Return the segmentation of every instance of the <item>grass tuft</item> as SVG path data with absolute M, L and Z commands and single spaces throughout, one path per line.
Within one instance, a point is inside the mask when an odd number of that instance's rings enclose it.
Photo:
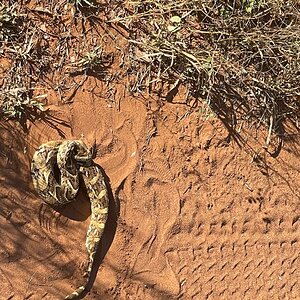
M 129 56 L 130 66 L 129 71 L 132 81 L 131 91 L 138 92 L 148 89 L 152 91 L 166 82 L 171 86 L 185 85 L 188 90 L 188 95 L 205 100 L 219 117 L 234 128 L 238 122 L 246 120 L 271 127 L 271 131 L 280 134 L 284 120 L 289 119 L 298 125 L 300 102 L 299 104 L 300 88 L 299 84 L 300 76 L 300 5 L 298 1 L 266 0 L 214 1 L 201 1 L 197 0 L 175 1 L 155 0 L 157 1 L 130 1 L 125 8 L 112 16 L 110 22 L 126 28 L 129 34 Z

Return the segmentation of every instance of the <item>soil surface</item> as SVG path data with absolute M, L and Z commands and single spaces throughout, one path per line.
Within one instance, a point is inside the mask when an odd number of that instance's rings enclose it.
M 96 144 L 96 162 L 102 166 L 109 181 L 110 199 L 110 212 L 94 274 L 94 283 L 86 299 L 300 299 L 300 200 L 299 133 L 292 128 L 286 127 L 287 134 L 280 143 L 274 136 L 268 148 L 264 148 L 267 132 L 242 127 L 237 137 L 233 138 L 224 125 L 217 117 L 200 108 L 192 109 L 177 97 L 170 102 L 151 96 L 129 96 L 125 84 L 115 83 L 112 100 L 112 89 L 91 76 L 78 90 L 71 103 L 63 104 L 54 96 L 50 99 L 45 114 L 33 122 L 27 121 L 26 130 L 12 122 L 0 122 L 0 227 L 1 231 L 0 252 L 0 273 L 1 299 L 62 299 L 85 281 L 83 276 L 86 259 L 85 238 L 89 222 L 89 203 L 85 194 L 81 193 L 77 201 L 58 211 L 43 204 L 32 188 L 30 173 L 30 163 L 33 154 L 40 144 L 50 140 L 83 138 L 90 147 Z M 91 89 L 98 96 L 91 97 Z
M 0 211 L 1 241 L 1 299 L 61 299 L 83 282 L 84 263 L 86 258 L 85 245 L 85 236 L 89 223 L 89 203 L 85 196 L 59 213 L 44 205 L 33 190 L 30 175 L 30 161 L 34 151 L 41 143 L 51 140 L 65 138 L 70 139 L 83 137 L 88 145 L 97 144 L 97 157 L 95 161 L 101 165 L 109 179 L 111 192 L 110 216 L 103 240 L 101 254 L 104 258 L 100 265 L 94 284 L 86 299 L 268 299 L 300 299 L 299 274 L 300 270 L 299 251 L 300 214 L 299 137 L 295 133 L 293 141 L 285 141 L 277 156 L 263 148 L 264 139 L 242 130 L 240 140 L 233 141 L 222 123 L 215 117 L 202 116 L 199 110 L 187 113 L 187 106 L 167 103 L 158 110 L 150 110 L 140 98 L 124 97 L 120 87 L 118 106 L 113 106 L 104 98 L 90 99 L 84 90 L 79 91 L 73 104 L 51 107 L 49 117 L 28 124 L 28 134 L 12 123 L 1 123 L 1 207 Z

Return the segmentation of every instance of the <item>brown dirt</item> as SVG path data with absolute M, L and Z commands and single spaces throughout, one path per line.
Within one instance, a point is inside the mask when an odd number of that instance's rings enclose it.
M 120 99 L 120 110 L 108 104 L 105 99 L 90 99 L 85 91 L 80 91 L 73 104 L 52 107 L 52 120 L 47 123 L 41 120 L 29 125 L 29 133 L 25 135 L 11 123 L 1 123 L 1 208 L 0 223 L 2 235 L 1 244 L 1 299 L 60 299 L 83 281 L 81 264 L 85 261 L 85 236 L 88 225 L 88 203 L 73 204 L 73 212 L 69 207 L 62 213 L 74 219 L 67 222 L 67 218 L 40 204 L 40 200 L 33 192 L 30 178 L 29 167 L 32 154 L 39 144 L 52 139 L 84 137 L 90 146 L 95 140 L 99 148 L 96 162 L 102 166 L 110 180 L 112 194 L 111 215 L 103 242 L 106 255 L 100 267 L 93 288 L 85 299 L 205 299 L 242 299 L 268 299 L 299 298 L 299 229 L 300 218 L 299 203 L 299 137 L 292 142 L 286 142 L 277 157 L 273 158 L 259 143 L 259 138 L 243 132 L 248 139 L 239 146 L 237 142 L 230 140 L 224 126 L 215 118 L 205 120 L 197 110 L 186 116 L 187 107 L 180 105 L 166 104 L 158 111 L 151 111 L 139 100 L 129 97 Z
M 110 182 L 111 198 L 109 221 L 104 235 L 99 269 L 93 286 L 86 299 L 300 299 L 300 269 L 299 250 L 300 216 L 299 133 L 287 128 L 289 135 L 282 145 L 274 143 L 268 150 L 263 149 L 265 133 L 242 129 L 238 140 L 232 139 L 225 127 L 217 118 L 197 109 L 192 111 L 184 104 L 160 103 L 150 97 L 142 98 L 128 96 L 123 85 L 117 84 L 114 102 L 108 99 L 109 89 L 103 84 L 97 84 L 101 97 L 91 97 L 89 91 L 95 84 L 96 79 L 90 78 L 74 97 L 73 103 L 62 105 L 53 98 L 49 107 L 51 113 L 33 123 L 27 122 L 27 134 L 14 123 L 0 122 L 0 195 L 1 199 L 0 216 L 1 239 L 0 272 L 1 299 L 61 299 L 83 282 L 83 264 L 86 258 L 85 245 L 85 236 L 89 222 L 89 205 L 85 195 L 81 195 L 79 200 L 57 213 L 43 204 L 33 190 L 30 175 L 30 160 L 35 149 L 43 142 L 63 138 L 79 138 L 83 135 L 88 145 L 97 144 L 97 162 L 102 166 Z

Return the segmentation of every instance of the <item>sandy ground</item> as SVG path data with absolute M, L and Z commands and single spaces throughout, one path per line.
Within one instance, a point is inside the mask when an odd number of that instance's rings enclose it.
M 85 299 L 253 299 L 300 299 L 300 240 L 300 169 L 299 165 L 300 145 L 299 133 L 294 128 L 286 128 L 287 134 L 281 146 L 274 137 L 267 151 L 263 147 L 267 132 L 242 129 L 237 139 L 232 138 L 226 128 L 218 118 L 199 109 L 191 109 L 179 99 L 174 99 L 173 103 L 151 96 L 137 97 L 129 96 L 124 84 L 119 83 L 109 87 L 92 77 L 77 92 L 71 103 L 62 105 L 55 97 L 49 99 L 48 112 L 38 120 L 26 122 L 26 131 L 12 122 L 0 122 L 0 292 L 0 299 L 61 299 L 83 283 L 84 264 L 86 260 L 85 237 L 89 223 L 89 203 L 86 195 L 80 194 L 77 201 L 57 212 L 42 203 L 33 190 L 30 175 L 30 164 L 33 153 L 42 142 L 58 139 L 79 139 L 82 135 L 89 146 L 97 145 L 96 162 L 102 166 L 109 181 L 110 199 L 110 213 L 102 243 L 92 289 Z M 91 97 L 91 90 L 98 97 Z
M 289 135 L 278 154 L 263 149 L 264 140 L 250 131 L 242 131 L 240 139 L 236 141 L 230 138 L 227 131 L 217 118 L 201 114 L 199 109 L 188 114 L 186 105 L 166 103 L 158 109 L 149 97 L 147 101 L 131 97 L 124 97 L 121 85 L 114 106 L 104 98 L 91 99 L 85 89 L 79 90 L 72 104 L 56 106 L 54 101 L 48 116 L 32 123 L 28 121 L 28 133 L 24 132 L 13 123 L 1 123 L 0 223 L 1 233 L 0 271 L 1 299 L 61 299 L 83 282 L 83 266 L 86 258 L 85 237 L 89 222 L 89 203 L 84 195 L 75 203 L 58 213 L 44 205 L 33 191 L 29 170 L 31 157 L 38 145 L 49 140 L 64 138 L 78 138 L 83 135 L 88 145 L 97 144 L 97 162 L 103 167 L 110 182 L 111 195 L 110 214 L 102 245 L 100 266 L 93 286 L 86 299 L 300 299 L 299 275 L 300 269 L 299 251 L 300 213 L 299 134 Z

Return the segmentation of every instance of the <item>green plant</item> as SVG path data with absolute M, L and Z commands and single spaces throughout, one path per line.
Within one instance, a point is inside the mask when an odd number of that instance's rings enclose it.
M 0 97 L 1 113 L 2 117 L 10 119 L 22 120 L 28 113 L 30 114 L 34 110 L 44 111 L 44 104 L 37 99 L 44 98 L 47 95 L 41 95 L 37 97 L 32 97 L 32 91 L 30 91 L 25 88 L 17 88 L 9 90 L 0 93 Z
M 78 73 L 90 71 L 95 71 L 100 67 L 101 67 L 103 63 L 102 54 L 102 46 L 98 46 L 89 52 L 85 53 L 81 59 L 72 63 L 71 68 L 72 68 L 71 73 Z

